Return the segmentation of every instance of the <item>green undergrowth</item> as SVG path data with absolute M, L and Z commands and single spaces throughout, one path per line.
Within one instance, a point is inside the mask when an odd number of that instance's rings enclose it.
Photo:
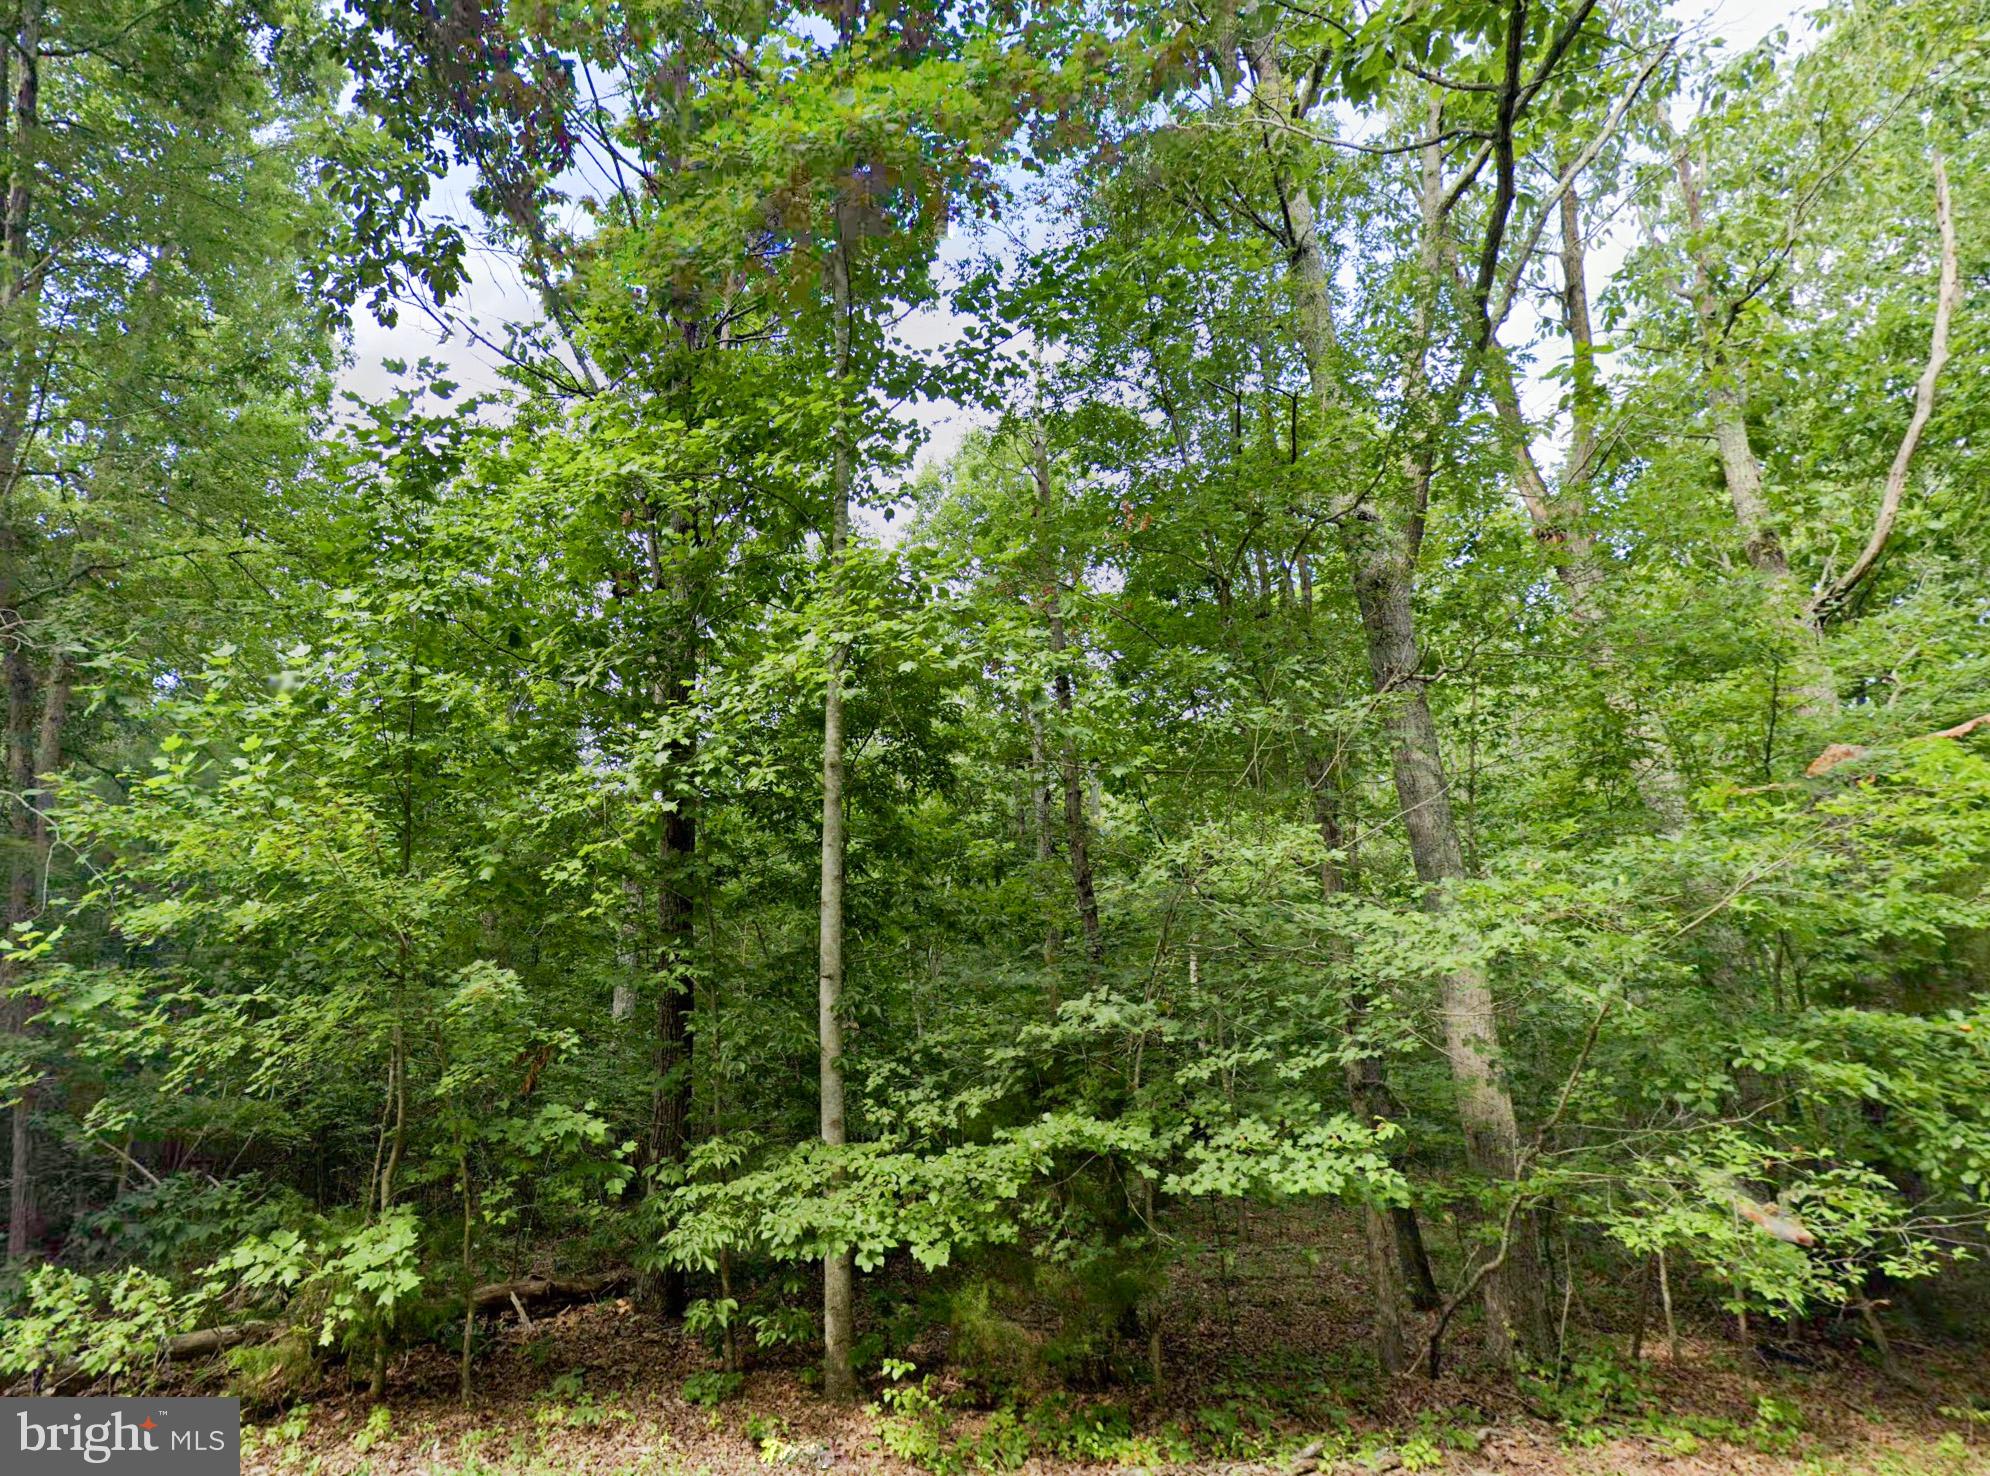
M 1308 1371 L 1282 1356 L 1271 1360 L 1239 1360 L 1196 1401 L 1160 1419 L 1127 1400 L 1060 1393 L 986 1403 L 953 1371 L 944 1379 L 902 1359 L 883 1360 L 870 1414 L 876 1445 L 841 1450 L 837 1458 L 863 1469 L 867 1457 L 890 1456 L 932 1476 L 981 1476 L 1022 1470 L 1193 1468 L 1218 1472 L 1237 1462 L 1285 1466 L 1301 1450 L 1317 1448 L 1321 1469 L 1396 1469 L 1408 1472 L 1471 1471 L 1486 1463 L 1500 1432 L 1472 1402 L 1435 1407 L 1387 1422 L 1370 1419 L 1379 1392 L 1358 1360 Z M 314 1440 L 314 1409 L 305 1403 L 243 1431 L 247 1468 L 277 1476 L 316 1476 L 333 1471 L 374 1476 L 415 1466 L 427 1476 L 560 1476 L 580 1431 L 609 1437 L 598 1468 L 612 1476 L 716 1476 L 751 1467 L 811 1470 L 828 1448 L 800 1417 L 755 1407 L 738 1374 L 693 1374 L 682 1389 L 694 1409 L 687 1430 L 674 1430 L 632 1394 L 590 1389 L 583 1371 L 549 1371 L 544 1386 L 515 1410 L 467 1433 L 450 1433 L 418 1414 L 381 1404 L 346 1427 L 341 1444 Z M 1856 1448 L 1828 1435 L 1819 1401 L 1758 1390 L 1746 1412 L 1711 1414 L 1664 1407 L 1648 1369 L 1599 1353 L 1583 1353 L 1554 1373 L 1524 1377 L 1518 1389 L 1530 1432 L 1544 1420 L 1556 1433 L 1569 1471 L 1590 1471 L 1611 1442 L 1632 1441 L 1657 1461 L 1756 1462 L 1789 1476 L 1974 1476 L 1990 1448 L 1990 1408 L 1977 1401 L 1943 1404 L 1936 1426 L 1890 1426 L 1881 1411 L 1865 1412 L 1873 1438 Z M 701 1437 L 737 1449 L 725 1460 L 685 1448 Z

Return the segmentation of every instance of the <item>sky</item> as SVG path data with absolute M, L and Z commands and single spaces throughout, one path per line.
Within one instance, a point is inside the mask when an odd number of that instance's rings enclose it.
M 392 360 L 411 362 L 426 357 L 441 362 L 466 392 L 495 392 L 504 387 L 498 355 L 460 333 L 446 334 L 433 317 L 418 308 L 404 305 L 394 326 L 381 325 L 362 308 L 355 318 L 348 362 L 339 376 L 340 388 L 365 398 L 383 397 L 392 391 L 393 377 L 385 365 Z M 500 252 L 474 250 L 465 289 L 451 305 L 454 311 L 477 322 L 486 337 L 502 342 L 504 323 L 537 321 L 541 316 L 537 294 L 524 283 L 515 262 Z M 1791 0 L 1674 0 L 1670 10 L 1682 25 L 1719 37 L 1730 51 L 1746 50 L 1779 24 L 1801 33 L 1809 5 Z M 950 456 L 977 419 L 949 401 L 908 406 L 908 413 L 928 433 L 920 464 Z M 950 313 L 932 308 L 907 321 L 900 330 L 913 348 L 932 348 L 945 341 L 954 326 Z M 470 176 L 461 170 L 438 186 L 433 204 L 460 219 L 472 218 L 467 196 Z M 1599 242 L 1591 258 L 1592 292 L 1599 292 L 1629 244 L 1622 236 Z M 971 244 L 958 236 L 942 246 L 942 264 L 965 257 Z M 1536 394 L 1559 394 L 1555 387 L 1535 385 Z M 1532 325 L 1516 320 L 1516 333 Z

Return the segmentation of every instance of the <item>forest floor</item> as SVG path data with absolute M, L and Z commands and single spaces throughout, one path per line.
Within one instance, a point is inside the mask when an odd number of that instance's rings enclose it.
M 1222 1272 L 1182 1278 L 1170 1295 L 1163 1392 L 1144 1382 L 1096 1395 L 1014 1401 L 999 1413 L 977 1408 L 935 1351 L 929 1400 L 834 1408 L 810 1390 L 800 1358 L 756 1366 L 740 1380 L 719 1383 L 707 1348 L 621 1299 L 500 1326 L 478 1359 L 472 1403 L 458 1401 L 456 1361 L 441 1347 L 412 1350 L 393 1366 L 387 1402 L 375 1407 L 357 1387 L 320 1388 L 281 1411 L 245 1415 L 245 1474 L 275 1476 L 730 1476 L 783 1470 L 954 1476 L 1002 1469 L 1053 1476 L 1111 1472 L 1211 1476 L 1293 1472 L 1431 1471 L 1486 1476 L 1990 1476 L 1990 1382 L 1980 1350 L 1902 1342 L 1909 1383 L 1883 1378 L 1853 1340 L 1818 1335 L 1753 1350 L 1699 1326 L 1682 1336 L 1675 1364 L 1661 1327 L 1647 1333 L 1641 1362 L 1627 1363 L 1628 1327 L 1611 1328 L 1611 1309 L 1570 1306 L 1572 1360 L 1560 1384 L 1511 1381 L 1468 1367 L 1439 1379 L 1376 1380 L 1367 1352 L 1358 1290 L 1319 1268 L 1343 1265 L 1340 1227 L 1313 1225 L 1310 1246 L 1294 1248 L 1286 1225 L 1210 1259 Z

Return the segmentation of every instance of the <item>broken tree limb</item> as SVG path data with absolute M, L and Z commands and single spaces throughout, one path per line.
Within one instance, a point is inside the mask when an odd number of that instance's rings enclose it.
M 1843 763 L 1862 756 L 1869 751 L 1864 745 L 1834 743 L 1829 745 L 1814 758 L 1804 771 L 1807 777 L 1819 777 Z M 1959 740 L 1990 724 L 1990 712 L 1945 729 L 1911 738 L 1906 742 L 1923 742 L 1946 739 Z
M 1817 1242 L 1811 1231 L 1793 1214 L 1777 1202 L 1760 1203 L 1738 1192 L 1730 1192 L 1726 1198 L 1738 1217 L 1776 1240 L 1804 1247 L 1814 1246 Z

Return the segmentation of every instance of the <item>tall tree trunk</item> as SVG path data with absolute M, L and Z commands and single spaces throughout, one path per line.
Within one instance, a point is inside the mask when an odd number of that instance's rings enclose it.
M 1571 184 L 1563 191 L 1560 206 L 1564 325 L 1571 345 L 1572 369 L 1572 405 L 1570 446 L 1562 480 L 1587 488 L 1594 476 L 1599 449 L 1595 412 L 1599 393 L 1592 323 L 1587 293 L 1586 244 L 1581 218 L 1581 194 L 1571 175 Z M 1577 161 L 1567 153 L 1558 158 L 1558 172 L 1566 175 Z
M 1760 465 L 1751 445 L 1745 417 L 1745 395 L 1737 368 L 1729 361 L 1725 339 L 1730 326 L 1716 297 L 1710 253 L 1704 239 L 1706 228 L 1703 198 L 1687 144 L 1681 139 L 1674 148 L 1674 161 L 1687 216 L 1693 272 L 1691 298 L 1700 331 L 1705 374 L 1705 395 L 1724 481 L 1742 534 L 1745 556 L 1759 572 L 1779 583 L 1788 581 L 1790 570 L 1764 491 Z
M 1374 692 L 1386 708 L 1396 794 L 1426 910 L 1440 915 L 1455 905 L 1454 888 L 1467 874 L 1435 723 L 1429 707 L 1413 614 L 1414 574 L 1435 451 L 1435 426 L 1425 425 L 1421 450 L 1411 458 L 1399 483 L 1385 481 L 1338 525 L 1362 623 Z M 1469 1164 L 1481 1177 L 1512 1185 L 1520 1168 L 1518 1123 L 1507 1081 L 1492 992 L 1483 969 L 1467 965 L 1439 979 L 1442 1030 Z M 1494 1355 L 1508 1359 L 1515 1343 L 1532 1356 L 1546 1355 L 1553 1344 L 1537 1230 L 1532 1215 L 1515 1216 L 1516 1239 L 1497 1272 L 1483 1280 L 1488 1332 Z M 1281 182 L 1300 329 L 1313 394 L 1325 413 L 1332 416 L 1341 397 L 1333 372 L 1327 266 L 1308 193 Z M 1440 163 L 1435 147 L 1424 150 L 1425 299 L 1422 341 L 1429 337 L 1438 255 Z M 1263 104 L 1275 110 L 1289 109 L 1290 91 L 1269 45 L 1253 54 Z M 1429 402 L 1425 360 L 1420 346 L 1406 372 L 1411 394 Z
M 1552 483 L 1536 461 L 1510 363 L 1496 345 L 1489 346 L 1484 376 L 1502 429 L 1513 447 L 1516 482 L 1538 541 L 1547 549 L 1557 578 L 1603 676 L 1603 697 L 1637 747 L 1630 766 L 1633 784 L 1663 834 L 1676 834 L 1685 824 L 1685 790 L 1662 727 L 1626 687 L 1617 654 L 1605 628 L 1600 592 L 1605 576 L 1588 523 L 1588 494 L 1599 468 L 1601 445 L 1595 419 L 1597 384 L 1578 188 L 1572 185 L 1563 192 L 1561 207 L 1564 323 L 1570 342 L 1574 373 L 1569 453 Z M 1450 267 L 1462 291 L 1464 277 L 1454 258 Z
M 1663 834 L 1678 834 L 1686 821 L 1685 784 L 1672 761 L 1671 746 L 1660 723 L 1641 706 L 1627 684 L 1617 652 L 1607 631 L 1598 592 L 1605 576 L 1592 536 L 1583 525 L 1582 487 L 1571 485 L 1575 450 L 1558 486 L 1550 483 L 1540 470 L 1529 443 L 1531 431 L 1522 415 L 1509 364 L 1497 350 L 1488 354 L 1484 375 L 1503 430 L 1513 445 L 1515 479 L 1538 541 L 1545 547 L 1572 614 L 1584 632 L 1589 653 L 1602 678 L 1604 702 L 1623 724 L 1637 749 L 1630 761 L 1630 776 L 1641 800 Z
M 4 660 L 8 684 L 7 769 L 14 802 L 10 808 L 10 855 L 7 921 L 10 932 L 37 917 L 52 851 L 50 799 L 43 783 L 60 771 L 73 668 L 66 654 L 53 656 L 37 723 L 30 734 L 37 682 L 27 655 L 21 648 L 15 611 L 4 611 L 10 633 Z M 10 1114 L 10 1184 L 7 1255 L 10 1261 L 26 1255 L 33 1225 L 35 1185 L 32 1122 L 44 1082 L 39 1076 L 24 1084 Z M 18 1037 L 30 1036 L 44 1001 L 30 994 L 7 1002 L 9 1030 Z M 10 962 L 0 962 L 0 991 L 10 993 L 19 983 Z
M 619 976 L 613 986 L 610 1007 L 610 1020 L 617 1022 L 629 1019 L 635 1014 L 637 991 L 632 981 L 646 968 L 644 932 L 642 914 L 644 905 L 640 883 L 633 876 L 623 880 L 624 909 L 620 914 L 619 932 L 620 942 L 615 955 Z
M 6 770 L 16 801 L 9 809 L 8 927 L 30 920 L 33 912 L 37 819 L 27 806 L 34 779 L 37 681 L 20 611 L 28 548 L 15 520 L 12 496 L 22 471 L 35 383 L 35 348 L 41 279 L 29 234 L 39 142 L 39 72 L 43 0 L 21 0 L 15 10 L 16 30 L 4 40 L 19 68 L 14 83 L 7 141 L 9 162 L 4 218 L 0 218 L 0 341 L 6 360 L 0 367 L 0 545 L 0 655 L 7 691 Z M 26 1086 L 10 1113 L 10 1184 L 7 1249 L 10 1260 L 27 1253 L 33 1202 L 31 1126 L 36 1088 Z M 40 1007 L 36 1000 L 8 998 L 4 1013 L 10 1034 L 23 1036 Z M 18 982 L 11 965 L 0 961 L 0 992 L 10 993 Z
M 1308 780 L 1313 789 L 1316 821 L 1327 855 L 1321 866 L 1322 895 L 1329 899 L 1348 890 L 1353 882 L 1354 854 L 1347 838 L 1343 807 L 1348 790 L 1337 764 L 1314 759 L 1308 766 Z M 1387 1211 L 1389 1238 L 1397 1268 L 1396 1285 L 1415 1310 L 1423 1312 L 1435 1311 L 1441 1301 L 1414 1207 L 1398 1204 Z M 1372 1052 L 1350 1059 L 1345 1074 L 1350 1100 L 1358 1118 L 1370 1126 L 1401 1121 L 1396 1100 L 1388 1084 L 1385 1062 Z M 1348 1026 L 1350 1040 L 1358 1040 L 1371 999 L 1366 989 L 1351 986 Z M 1343 939 L 1330 940 L 1330 952 L 1339 962 L 1349 955 Z M 1349 858 L 1345 866 L 1334 858 L 1344 852 Z M 1376 1296 L 1381 1297 L 1384 1283 L 1377 1281 Z
M 1700 334 L 1705 399 L 1725 485 L 1742 538 L 1743 553 L 1766 585 L 1790 631 L 1796 669 L 1795 691 L 1802 715 L 1814 717 L 1835 714 L 1839 705 L 1835 682 L 1820 634 L 1809 621 L 1809 601 L 1795 581 L 1766 496 L 1760 462 L 1751 444 L 1746 418 L 1746 389 L 1739 367 L 1732 362 L 1727 339 L 1739 304 L 1723 302 L 1718 295 L 1711 247 L 1707 243 L 1704 197 L 1686 139 L 1673 140 L 1673 159 L 1687 218 L 1692 276 L 1690 295 Z
M 0 222 L 0 348 L 4 348 L 4 366 L 0 366 L 0 484 L 0 505 L 11 509 L 11 495 L 20 477 L 37 381 L 38 309 L 45 272 L 30 236 L 39 148 L 39 67 L 44 0 L 18 0 L 16 35 L 7 39 L 20 68 L 13 92 L 7 142 L 9 158 L 7 198 Z
M 694 1078 L 689 1022 L 696 986 L 693 962 L 695 943 L 694 871 L 697 836 L 694 793 L 685 771 L 697 756 L 694 728 L 669 745 L 667 787 L 673 806 L 662 816 L 657 893 L 659 987 L 650 1161 L 681 1168 L 688 1152 Z M 655 586 L 676 595 L 678 628 L 657 695 L 658 711 L 680 721 L 695 689 L 699 657 L 692 576 L 682 570 L 689 551 L 682 545 L 698 531 L 681 510 L 671 514 L 672 554 L 681 571 L 673 578 L 667 575 L 662 553 L 652 535 L 652 579 Z M 688 1304 L 688 1279 L 683 1267 L 669 1266 L 660 1274 L 658 1292 L 662 1314 L 681 1318 Z
M 1454 905 L 1453 887 L 1467 875 L 1435 723 L 1425 695 L 1411 607 L 1413 557 L 1405 530 L 1375 516 L 1349 518 L 1343 537 L 1367 640 L 1374 691 L 1391 704 L 1388 717 L 1397 799 L 1427 911 L 1439 916 Z M 1512 1183 L 1519 1169 L 1519 1132 L 1505 1071 L 1493 996 L 1483 968 L 1465 965 L 1439 980 L 1442 1030 L 1470 1167 L 1488 1180 Z M 1515 1217 L 1516 1241 L 1498 1273 L 1485 1279 L 1489 1337 L 1494 1353 L 1506 1357 L 1510 1341 L 1536 1357 L 1552 1348 L 1545 1286 L 1533 1216 Z
M 848 649 L 839 643 L 828 652 L 824 704 L 819 955 L 820 1136 L 826 1145 L 840 1148 L 847 1140 L 840 1012 L 844 972 L 844 883 L 845 845 L 843 671 Z M 838 404 L 828 562 L 833 593 L 845 558 L 854 455 L 850 400 L 852 307 L 848 240 L 840 208 L 830 272 L 834 305 L 834 354 Z M 826 1255 L 824 1266 L 824 1394 L 832 1400 L 852 1402 L 858 1393 L 852 1359 L 854 1340 L 854 1265 L 850 1250 Z
M 1057 500 L 1044 429 L 1039 423 L 1032 431 L 1033 471 L 1039 503 L 1040 535 L 1043 540 L 1042 595 L 1050 649 L 1054 661 L 1053 692 L 1062 730 L 1058 745 L 1067 851 L 1088 963 L 1094 979 L 1105 958 L 1093 875 L 1083 770 L 1072 725 L 1075 711 L 1074 685 L 1065 660 L 1070 645 L 1062 605 L 1062 560 L 1056 548 Z

